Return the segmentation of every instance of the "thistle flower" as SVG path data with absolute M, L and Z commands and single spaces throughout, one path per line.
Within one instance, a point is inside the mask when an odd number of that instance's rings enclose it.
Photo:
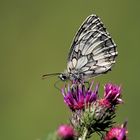
M 92 134 L 96 132 L 102 134 L 110 128 L 114 122 L 113 119 L 115 116 L 115 110 L 112 109 L 111 104 L 112 103 L 110 99 L 109 101 L 108 98 L 107 99 L 106 96 L 102 99 L 97 98 L 91 103 L 90 101 L 90 105 L 85 108 L 83 109 L 85 110 L 75 110 L 72 115 L 71 122 L 74 127 L 78 132 L 79 136 L 82 136 L 85 130 L 87 130 L 87 135 L 86 133 L 87 138 L 91 137 Z M 98 86 L 96 86 L 96 92 L 92 92 L 97 96 Z M 69 97 L 71 95 L 70 93 Z M 83 97 L 86 98 L 86 97 L 87 96 Z M 78 89 L 77 91 L 79 91 Z M 111 91 L 110 93 L 112 93 Z
M 64 97 L 64 102 L 69 106 L 72 111 L 79 110 L 81 110 L 85 108 L 85 107 L 90 105 L 91 104 L 96 101 L 97 97 L 98 90 L 98 86 L 97 84 L 94 91 L 92 91 L 93 81 L 87 89 L 85 83 L 80 84 L 76 83 L 71 84 L 73 85 L 68 85 L 68 88 L 67 89 L 65 88 L 62 89 L 62 93 Z
M 120 86 L 109 83 L 105 85 L 104 88 L 104 100 L 107 100 L 103 102 L 107 102 L 106 103 L 105 105 L 109 105 L 110 102 L 111 105 L 116 105 L 124 102 L 123 101 L 121 98 L 121 87 Z M 108 101 L 109 103 L 107 103 Z
M 61 139 L 66 140 L 74 140 L 74 138 L 75 132 L 73 128 L 69 125 L 63 124 L 65 125 L 62 125 L 58 128 L 57 133 L 57 134 Z
M 126 123 L 123 124 L 123 125 L 116 127 L 111 128 L 106 135 L 104 139 L 105 140 L 127 140 L 126 133 L 127 135 L 127 131 L 125 127 L 126 127 Z
M 62 88 L 62 93 L 64 97 L 64 101 L 68 107 L 72 110 L 72 116 L 70 120 L 71 123 L 73 127 L 77 132 L 79 138 L 83 139 L 84 136 L 84 140 L 91 137 L 93 133 L 99 133 L 102 137 L 106 131 L 111 128 L 114 123 L 113 119 L 116 115 L 115 114 L 115 105 L 119 104 L 123 102 L 121 98 L 121 87 L 113 84 L 109 83 L 104 86 L 104 97 L 100 99 L 97 94 L 98 92 L 98 88 L 99 88 L 98 84 L 96 85 L 94 90 L 92 90 L 93 84 L 95 82 L 91 82 L 91 83 L 87 89 L 86 83 L 82 83 L 74 82 L 66 87 Z M 112 140 L 114 139 L 109 139 L 115 132 L 116 134 L 116 138 L 120 137 L 125 134 L 123 130 L 125 130 L 125 128 L 115 127 L 110 130 L 106 136 L 104 140 Z M 125 139 L 116 139 L 119 140 L 127 140 Z

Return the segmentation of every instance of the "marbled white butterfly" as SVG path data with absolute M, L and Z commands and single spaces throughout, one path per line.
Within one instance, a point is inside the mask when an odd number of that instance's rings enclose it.
M 94 15 L 90 15 L 84 22 L 81 26 L 76 35 L 74 39 L 68 56 L 67 69 L 62 73 L 47 74 L 43 75 L 43 78 L 50 75 L 59 75 L 59 78 L 63 81 L 67 80 L 68 79 L 72 81 L 74 80 L 79 81 L 83 80 L 85 81 L 89 79 L 98 75 L 103 74 L 109 71 L 114 63 L 115 63 L 115 57 L 116 57 L 118 53 L 116 49 L 116 45 L 112 39 L 110 35 L 106 29 L 98 16 Z

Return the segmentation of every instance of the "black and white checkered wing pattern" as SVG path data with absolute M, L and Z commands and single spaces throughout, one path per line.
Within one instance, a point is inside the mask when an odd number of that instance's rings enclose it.
M 78 73 L 83 75 L 83 78 L 88 79 L 97 75 L 105 73 L 110 70 L 112 66 L 115 62 L 115 58 L 117 54 L 116 47 L 116 46 L 106 29 L 101 21 L 98 16 L 94 15 L 91 15 L 86 19 L 78 31 L 75 37 L 71 48 L 70 49 L 69 55 L 68 58 L 67 71 L 70 73 L 74 73 L 72 72 Z

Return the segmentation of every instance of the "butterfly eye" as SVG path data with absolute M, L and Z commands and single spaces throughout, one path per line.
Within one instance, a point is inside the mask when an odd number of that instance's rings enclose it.
M 67 78 L 67 76 L 63 74 L 60 74 L 59 77 L 62 81 L 65 81 Z

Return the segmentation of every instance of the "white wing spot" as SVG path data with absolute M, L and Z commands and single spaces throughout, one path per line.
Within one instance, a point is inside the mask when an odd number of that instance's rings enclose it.
M 79 46 L 79 50 L 81 50 L 82 51 L 85 44 L 82 42 L 80 42 Z
M 93 67 L 92 65 L 90 69 L 96 69 L 97 67 L 97 65 L 93 65 Z
M 93 74 L 93 71 L 86 71 L 85 73 L 86 75 L 90 75 Z
M 79 46 L 80 45 L 76 45 L 75 47 L 75 51 L 78 52 Z
M 85 67 L 81 68 L 81 71 L 83 72 L 89 70 L 89 67 Z
M 104 67 L 100 67 L 96 69 L 95 72 L 96 73 L 102 73 L 106 71 L 106 68 Z
M 106 62 L 98 62 L 97 65 L 100 66 L 107 66 L 115 63 L 115 61 L 108 61 Z
M 98 55 L 94 56 L 93 57 L 94 60 L 98 60 L 102 59 L 113 56 L 117 55 L 117 52 L 111 52 L 113 53 L 106 54 L 102 53 Z
M 82 67 L 88 62 L 88 60 L 86 56 L 82 56 L 84 57 L 79 58 L 77 62 L 76 69 L 80 69 Z
M 67 65 L 67 69 L 69 73 L 70 71 L 73 67 L 73 65 L 71 61 L 69 61 Z
M 72 61 L 74 68 L 76 66 L 77 62 L 76 58 L 73 58 Z

